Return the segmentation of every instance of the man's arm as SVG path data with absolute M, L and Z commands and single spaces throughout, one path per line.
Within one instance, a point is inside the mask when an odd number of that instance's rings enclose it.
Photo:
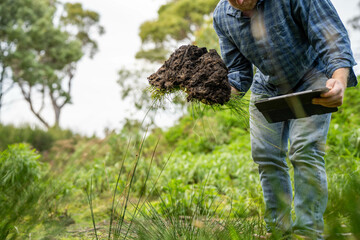
M 223 28 L 226 28 L 225 23 L 222 19 L 224 17 L 230 17 L 225 14 L 218 9 L 214 13 L 214 18 L 213 25 L 216 32 L 218 36 L 221 51 L 221 55 L 229 71 L 228 75 L 228 79 L 232 89 L 232 94 L 236 94 L 240 93 L 245 94 L 249 89 L 252 83 L 253 77 L 253 72 L 252 65 L 241 53 L 237 47 L 225 33 Z
M 326 71 L 325 73 L 329 79 L 325 86 L 331 89 L 329 92 L 322 95 L 323 99 L 315 99 L 312 103 L 330 107 L 336 107 L 342 105 L 344 93 L 348 83 L 349 75 L 353 78 L 355 77 L 352 68 L 356 64 L 350 46 L 350 41 L 346 30 L 330 0 L 323 0 L 319 1 L 311 0 L 292 0 L 291 3 L 294 16 L 302 26 L 307 37 L 312 46 L 318 52 L 320 59 L 326 64 Z M 356 83 L 356 79 L 352 79 L 352 86 Z

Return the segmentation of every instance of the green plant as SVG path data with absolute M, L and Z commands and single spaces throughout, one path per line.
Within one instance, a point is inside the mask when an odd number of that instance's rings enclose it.
M 43 167 L 38 160 L 41 157 L 33 150 L 31 150 L 29 146 L 24 144 L 20 144 L 16 145 L 10 145 L 8 149 L 0 153 L 0 226 L 0 239 L 14 239 L 20 233 L 26 233 L 36 224 L 45 210 L 47 210 L 46 198 L 44 194 L 46 190 L 45 177 L 45 172 Z M 27 224 L 23 224 L 24 220 Z M 19 223 L 22 223 L 20 228 Z
M 8 125 L 4 125 L 0 124 L 0 150 L 5 150 L 8 145 L 18 143 L 27 143 L 39 151 L 42 152 L 50 150 L 53 145 L 54 145 L 55 141 L 59 140 L 75 138 L 75 134 L 69 130 L 64 130 L 57 128 L 53 128 L 45 130 L 36 126 L 24 125 L 18 126 Z
M 242 93 L 238 95 L 231 95 L 230 100 L 223 104 L 210 104 L 193 99 L 191 100 L 190 105 L 189 111 L 194 118 L 200 118 L 205 115 L 209 114 L 209 110 L 215 112 L 220 111 L 224 111 L 228 110 L 239 119 L 246 123 L 248 119 L 248 110 L 247 112 L 248 105 L 248 101 Z M 176 103 L 182 101 L 178 99 L 183 99 L 182 102 L 186 102 L 184 101 L 186 89 L 177 88 L 166 90 L 159 89 L 151 85 L 148 89 L 150 93 L 153 100 L 152 108 L 163 108 L 167 100 L 168 101 Z
M 144 239 L 228 239 L 258 239 L 266 236 L 262 218 L 264 207 L 257 167 L 251 159 L 250 136 L 247 124 L 229 111 L 215 111 L 206 108 L 192 115 L 190 106 L 190 114 L 186 114 L 172 127 L 168 129 L 153 128 L 143 142 L 142 137 L 145 130 L 141 123 L 129 121 L 121 131 L 109 133 L 104 140 L 84 138 L 57 142 L 46 158 L 56 169 L 56 177 L 62 180 L 69 190 L 68 198 L 62 199 L 58 207 L 61 212 L 63 206 L 69 206 L 69 212 L 77 223 L 64 231 L 65 227 L 55 233 L 48 229 L 44 235 L 50 238 L 58 234 L 66 239 L 89 238 L 89 232 L 82 234 L 69 234 L 73 229 L 82 231 L 85 225 L 90 227 L 91 221 L 90 214 L 84 214 L 83 209 L 87 207 L 83 192 L 84 187 L 92 185 L 92 203 L 98 238 L 116 239 Z M 359 134 L 360 124 L 358 112 L 360 93 L 357 89 L 348 89 L 344 105 L 334 114 L 328 137 L 326 159 L 329 188 L 329 201 L 325 219 L 326 236 L 330 239 L 350 239 L 359 239 L 358 207 L 359 203 Z M 102 224 L 105 219 L 112 219 L 113 223 L 104 228 Z M 274 235 L 269 239 L 281 239 L 282 236 Z M 17 224 L 18 229 L 22 231 L 22 224 Z M 91 238 L 96 238 L 92 232 Z M 142 144 L 140 155 L 139 150 Z
M 11 125 L 0 125 L 0 150 L 6 149 L 8 145 L 16 143 L 28 143 L 32 145 L 32 146 L 40 151 L 44 151 L 50 149 L 54 141 L 54 137 L 50 133 L 39 128 L 33 128 L 29 126 L 25 126 L 15 127 Z
M 111 239 L 111 234 L 116 239 L 122 239 L 127 237 L 130 232 L 131 228 L 134 218 L 132 218 L 130 224 L 126 224 L 125 218 L 129 207 L 134 204 L 130 199 L 130 195 L 134 181 L 138 165 L 141 157 L 143 146 L 145 139 L 146 133 L 145 133 L 139 147 L 138 153 L 136 154 L 132 169 L 128 173 L 124 172 L 125 170 L 125 160 L 127 159 L 130 145 L 131 141 L 129 143 L 124 154 L 120 169 L 113 192 L 113 199 L 111 208 L 109 229 L 108 234 L 108 239 Z M 92 176 L 91 181 L 89 188 L 86 192 L 88 201 L 90 207 L 92 220 L 96 238 L 98 240 L 98 236 L 96 230 L 96 226 L 95 217 L 93 211 L 93 206 L 92 202 L 93 198 L 92 187 Z M 149 169 L 146 174 L 146 178 L 141 189 L 139 199 L 135 205 L 135 209 L 134 216 L 136 216 L 136 210 L 140 205 L 140 201 L 145 191 L 146 185 L 149 178 L 152 159 L 150 164 Z M 120 183 L 122 174 L 127 175 L 126 182 L 122 186 Z M 118 204 L 114 204 L 119 190 L 120 198 L 120 205 L 118 210 Z M 116 214 L 119 210 L 120 214 Z M 156 151 L 156 146 L 154 151 Z
M 349 173 L 338 173 L 335 179 L 334 175 L 330 181 L 330 200 L 327 211 L 325 215 L 327 230 L 330 239 L 346 239 L 346 237 L 349 233 L 355 237 L 355 239 L 360 239 L 360 212 L 358 207 L 360 203 L 360 195 L 358 190 L 360 187 L 360 173 L 358 169 L 357 171 Z

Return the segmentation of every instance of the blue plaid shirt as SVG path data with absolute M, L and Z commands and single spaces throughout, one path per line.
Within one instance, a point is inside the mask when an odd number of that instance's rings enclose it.
M 350 42 L 347 32 L 330 0 L 259 0 L 256 7 L 256 11 L 251 19 L 243 15 L 241 11 L 234 8 L 225 0 L 221 0 L 215 9 L 213 17 L 215 30 L 219 38 L 222 57 L 229 70 L 228 78 L 231 85 L 243 93 L 247 92 L 251 86 L 251 91 L 260 94 L 276 95 L 290 92 L 303 82 L 317 80 L 315 79 L 304 79 L 312 71 L 325 73 L 329 79 L 337 68 L 350 68 L 348 87 L 357 85 L 357 80 L 352 67 L 356 64 L 350 46 Z M 253 76 L 252 64 L 257 67 L 257 73 Z

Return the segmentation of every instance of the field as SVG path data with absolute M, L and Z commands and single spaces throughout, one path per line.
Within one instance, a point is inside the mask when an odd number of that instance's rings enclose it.
M 64 130 L 45 131 L 28 127 L 0 126 L 1 153 L 0 158 L 0 239 L 225 239 L 263 239 L 266 235 L 263 219 L 264 206 L 257 168 L 251 158 L 249 129 L 247 121 L 227 111 L 199 110 L 194 112 L 190 106 L 189 113 L 181 118 L 176 125 L 168 129 L 153 128 L 147 129 L 139 122 L 129 121 L 120 132 L 109 132 L 104 139 L 84 137 Z M 325 217 L 325 233 L 327 239 L 360 239 L 360 93 L 358 88 L 347 89 L 345 103 L 333 117 L 327 144 L 326 162 L 329 186 L 329 202 Z M 284 239 L 279 235 L 275 234 L 269 239 Z

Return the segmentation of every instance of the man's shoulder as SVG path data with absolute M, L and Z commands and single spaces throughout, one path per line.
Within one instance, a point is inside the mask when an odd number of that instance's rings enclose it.
M 228 1 L 229 0 L 220 0 L 219 3 L 218 3 L 216 8 L 223 6 L 227 6 L 230 5 Z
M 227 0 L 220 0 L 215 9 L 213 13 L 214 18 L 224 16 L 226 14 L 227 10 L 229 7 L 230 6 Z

